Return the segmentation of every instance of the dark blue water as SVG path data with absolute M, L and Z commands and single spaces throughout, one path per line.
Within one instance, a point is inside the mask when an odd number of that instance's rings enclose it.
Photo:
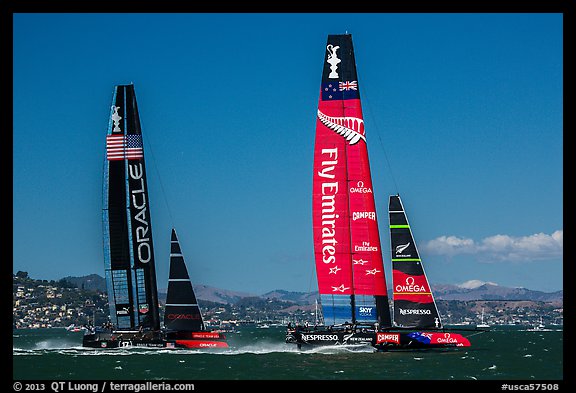
M 374 352 L 369 348 L 354 351 L 346 348 L 299 351 L 295 346 L 284 343 L 284 327 L 259 328 L 245 327 L 238 333 L 228 333 L 230 348 L 222 350 L 163 350 L 129 349 L 102 350 L 81 348 L 82 333 L 72 333 L 62 329 L 16 330 L 13 334 L 13 377 L 14 381 L 37 380 L 185 380 L 189 381 L 256 380 L 392 380 L 405 381 L 462 380 L 535 381 L 563 381 L 563 332 L 560 326 L 537 332 L 514 327 L 493 327 L 492 331 L 471 337 L 472 348 L 434 351 Z

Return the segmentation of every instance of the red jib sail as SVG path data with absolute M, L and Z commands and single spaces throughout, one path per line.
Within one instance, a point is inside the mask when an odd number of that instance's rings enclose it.
M 316 270 L 324 320 L 327 325 L 348 322 L 378 322 L 383 326 L 390 326 L 387 292 L 366 141 L 357 74 L 351 35 L 328 35 L 317 116 L 314 161 L 313 188 L 313 227 Z

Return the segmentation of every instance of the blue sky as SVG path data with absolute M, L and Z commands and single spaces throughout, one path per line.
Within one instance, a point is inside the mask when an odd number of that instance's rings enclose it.
M 351 33 L 353 37 L 382 244 L 388 246 L 387 195 L 400 193 L 431 284 L 463 284 L 472 280 L 552 292 L 563 288 L 563 14 L 530 13 L 444 14 L 265 14 L 99 14 L 13 14 L 13 271 L 26 270 L 32 278 L 48 279 L 104 273 L 101 212 L 102 204 L 102 176 L 109 111 L 114 85 L 134 82 L 142 122 L 159 288 L 167 285 L 170 228 L 176 227 L 193 283 L 259 294 L 275 289 L 316 291 L 312 235 L 311 198 L 315 119 L 327 34 Z M 383 246 L 386 268 L 390 280 L 389 251 Z

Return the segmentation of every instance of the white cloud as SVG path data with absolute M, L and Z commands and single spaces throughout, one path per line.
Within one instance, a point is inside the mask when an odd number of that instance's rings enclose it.
M 470 280 L 460 284 L 456 285 L 461 288 L 468 289 L 472 289 L 477 288 L 485 284 L 497 286 L 499 284 L 497 284 L 493 282 L 487 282 L 479 280 Z
M 442 236 L 427 242 L 422 249 L 431 254 L 451 256 L 464 254 L 475 255 L 481 260 L 490 261 L 530 261 L 562 257 L 563 253 L 563 230 L 558 230 L 550 235 L 539 233 L 527 236 L 519 237 L 515 237 L 507 235 L 496 235 L 485 238 L 478 242 L 471 239 L 459 238 L 455 236 Z

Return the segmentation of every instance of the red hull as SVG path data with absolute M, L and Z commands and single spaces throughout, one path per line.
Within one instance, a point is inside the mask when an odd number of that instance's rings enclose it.
M 335 326 L 326 328 L 316 329 L 307 328 L 289 329 L 286 338 L 286 342 L 296 344 L 300 347 L 355 345 L 364 347 L 370 345 L 381 351 L 404 349 L 462 348 L 471 346 L 470 340 L 461 334 L 447 331 L 382 331 L 374 332 L 363 328 L 357 329 L 350 327 Z
M 175 340 L 176 347 L 185 348 L 229 348 L 228 344 L 224 341 L 197 340 Z

